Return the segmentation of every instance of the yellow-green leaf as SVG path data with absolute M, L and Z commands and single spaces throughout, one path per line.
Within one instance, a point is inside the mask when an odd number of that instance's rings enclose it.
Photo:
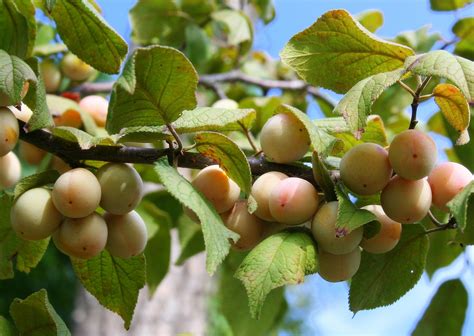
M 392 42 L 384 41 L 371 33 L 359 23 L 345 10 L 333 10 L 324 14 L 310 27 L 292 37 L 281 53 L 282 60 L 299 74 L 308 83 L 330 89 L 338 93 L 345 93 L 358 82 L 370 76 L 384 72 L 388 72 L 403 67 L 404 60 L 415 53 L 409 48 Z
M 431 9 L 435 11 L 452 11 L 463 7 L 467 4 L 471 2 L 473 0 L 430 0 Z
M 456 142 L 457 145 L 462 145 L 469 142 L 469 136 L 468 129 L 470 122 L 470 112 L 468 102 L 464 96 L 456 86 L 449 84 L 443 84 L 438 85 L 434 88 L 433 93 L 436 102 L 449 124 L 459 133 L 459 137 Z
M 373 33 L 374 32 L 383 25 L 384 19 L 383 14 L 381 11 L 377 10 L 369 10 L 362 12 L 355 15 L 355 18 L 368 30 Z

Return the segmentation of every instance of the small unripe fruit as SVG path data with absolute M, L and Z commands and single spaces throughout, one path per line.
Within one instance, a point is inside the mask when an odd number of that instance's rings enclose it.
M 57 65 L 51 60 L 46 60 L 40 63 L 39 68 L 45 87 L 47 93 L 53 93 L 58 91 L 61 81 L 61 73 Z
M 240 194 L 240 188 L 236 183 L 227 176 L 226 172 L 217 165 L 212 165 L 201 170 L 192 181 L 192 185 L 206 197 L 215 208 L 218 213 L 222 213 L 230 210 L 238 199 Z
M 11 223 L 14 230 L 21 238 L 28 240 L 40 240 L 49 237 L 59 226 L 63 217 L 60 212 L 56 209 L 52 201 L 51 192 L 43 188 L 35 188 L 27 191 L 20 196 L 15 202 L 11 210 Z
M 321 277 L 327 281 L 332 282 L 337 282 L 349 280 L 351 278 L 356 274 L 359 268 L 361 259 L 361 253 L 358 247 L 352 251 L 346 254 L 338 255 L 331 254 L 319 248 L 319 273 Z
M 362 239 L 363 233 L 363 228 L 358 228 L 338 238 L 336 227 L 339 202 L 330 202 L 323 205 L 314 216 L 311 227 L 313 235 L 320 248 L 332 254 L 340 255 L 342 254 L 346 254 L 354 250 L 358 246 Z
M 65 55 L 60 64 L 62 72 L 73 81 L 83 81 L 87 79 L 94 73 L 94 69 L 91 66 L 84 62 L 75 55 L 71 53 Z
M 52 193 L 54 203 L 57 209 L 65 216 L 71 218 L 82 218 L 92 214 L 99 205 L 101 197 L 101 187 L 96 177 L 89 171 L 83 168 L 77 168 L 67 172 L 60 176 L 54 185 Z
M 238 109 L 239 107 L 238 103 L 235 101 L 231 99 L 220 99 L 213 103 L 212 107 L 214 108 L 233 109 Z
M 402 229 L 402 225 L 399 223 L 394 221 L 387 216 L 380 205 L 369 205 L 362 208 L 372 212 L 376 216 L 378 221 L 381 225 L 378 233 L 369 239 L 363 238 L 360 246 L 367 252 L 376 254 L 385 253 L 393 249 L 398 243 L 400 239 Z
M 246 201 L 238 201 L 234 206 L 232 210 L 222 215 L 223 220 L 227 228 L 234 232 L 238 233 L 240 236 L 239 240 L 232 245 L 236 250 L 243 251 L 249 250 L 256 246 L 262 239 L 264 231 L 264 223 L 258 218 L 248 212 Z
M 108 230 L 108 235 L 106 247 L 110 254 L 116 257 L 123 258 L 129 258 L 137 255 L 143 252 L 146 246 L 147 240 L 147 231 L 145 223 L 138 213 L 133 211 L 123 215 L 114 215 L 107 212 L 104 216 Z
M 14 152 L 10 152 L 4 156 L 0 156 L 0 190 L 9 188 L 13 186 L 20 180 L 21 176 L 21 164 L 18 158 Z
M 279 172 L 273 171 L 264 174 L 257 178 L 253 185 L 252 184 L 251 194 L 257 202 L 257 209 L 253 214 L 266 221 L 275 221 L 269 210 L 269 199 L 272 191 L 275 186 L 281 181 L 289 177 L 284 174 Z
M 120 163 L 108 163 L 100 168 L 97 173 L 97 180 L 99 181 L 102 192 L 100 204 L 105 210 L 113 214 L 122 215 L 134 210 L 142 198 L 143 190 L 143 183 L 141 177 L 133 167 L 129 165 Z
M 360 195 L 372 195 L 378 193 L 386 186 L 390 179 L 392 174 L 392 169 L 389 162 L 388 153 L 383 147 L 373 143 L 363 143 L 351 148 L 343 157 L 340 164 L 340 172 L 341 178 L 345 185 L 353 192 Z
M 310 139 L 306 129 L 302 123 L 295 116 L 288 114 L 277 114 L 269 119 L 264 125 L 261 131 L 260 140 L 262 150 L 267 158 L 272 161 L 279 163 L 290 163 L 299 160 L 309 151 Z
M 18 121 L 15 116 L 8 108 L 4 107 L 0 107 L 0 156 L 3 156 L 12 151 L 18 141 L 19 135 L 19 126 Z
M 47 153 L 43 150 L 29 143 L 21 141 L 19 147 L 19 151 L 21 156 L 28 164 L 32 165 L 36 165 L 40 164 L 42 160 L 43 160 Z
M 426 179 L 414 180 L 408 180 L 404 179 L 399 176 L 394 176 L 381 193 L 381 204 L 386 215 L 395 221 L 404 224 L 416 223 L 424 218 L 427 214 L 431 205 L 432 197 L 430 186 Z
M 79 106 L 91 115 L 94 120 L 99 127 L 104 127 L 106 123 L 107 116 L 109 103 L 104 97 L 97 95 L 92 95 L 84 97 L 79 103 Z
M 99 254 L 105 248 L 108 234 L 107 226 L 104 219 L 96 213 L 93 213 L 83 218 L 74 219 L 70 218 L 63 221 L 54 237 L 56 245 L 62 252 L 72 257 L 84 259 L 89 259 Z
M 312 184 L 307 181 L 300 178 L 292 177 L 280 181 L 273 189 L 269 198 L 269 209 L 271 214 L 278 222 L 290 225 L 294 225 L 301 224 L 309 220 L 317 210 L 319 202 L 319 197 L 317 191 Z
M 395 137 L 390 145 L 389 152 L 389 157 L 392 167 L 397 174 L 404 179 L 415 180 L 428 176 L 431 171 L 434 167 L 437 160 L 437 153 L 436 144 L 430 136 L 423 132 L 416 130 L 406 130 Z
M 473 180 L 473 175 L 467 168 L 457 163 L 451 162 L 446 162 L 435 167 L 428 177 L 428 181 L 432 191 L 432 203 L 438 208 L 445 211 L 448 211 L 446 204 L 450 201 L 467 185 Z

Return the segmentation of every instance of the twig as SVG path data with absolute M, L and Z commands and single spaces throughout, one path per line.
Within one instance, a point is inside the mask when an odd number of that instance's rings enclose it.
M 424 234 L 429 234 L 434 232 L 441 231 L 449 229 L 456 229 L 457 227 L 457 223 L 454 217 L 451 217 L 448 222 L 444 224 L 439 222 L 436 219 L 436 223 L 434 222 L 432 223 L 435 223 L 436 227 L 431 229 L 425 230 Z M 430 216 L 431 219 L 433 220 L 434 219 Z
M 431 79 L 431 76 L 427 76 L 424 80 L 419 86 L 415 92 L 413 98 L 413 100 L 411 104 L 412 111 L 409 129 L 414 129 L 418 123 L 417 118 L 417 111 L 420 101 L 420 97 L 422 92 L 426 87 Z

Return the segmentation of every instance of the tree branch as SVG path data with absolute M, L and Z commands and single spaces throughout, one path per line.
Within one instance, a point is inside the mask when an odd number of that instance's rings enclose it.
M 431 79 L 431 76 L 427 76 L 424 80 L 419 86 L 415 92 L 413 98 L 413 100 L 411 104 L 412 111 L 410 123 L 409 125 L 409 129 L 414 129 L 418 123 L 417 118 L 417 111 L 420 101 L 421 94 L 422 92 L 426 87 Z

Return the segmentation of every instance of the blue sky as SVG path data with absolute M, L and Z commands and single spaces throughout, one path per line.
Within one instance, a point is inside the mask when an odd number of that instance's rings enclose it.
M 288 296 L 293 316 L 304 318 L 308 334 L 332 335 L 408 335 L 422 314 L 424 309 L 442 281 L 458 276 L 463 268 L 464 260 L 459 259 L 453 265 L 436 273 L 432 280 L 425 275 L 407 295 L 391 306 L 358 313 L 354 318 L 349 311 L 347 301 L 348 289 L 345 283 L 329 284 L 316 275 L 308 277 L 305 284 L 288 288 Z M 278 53 L 291 36 L 309 26 L 322 14 L 330 9 L 343 8 L 354 14 L 369 9 L 380 9 L 384 14 L 384 25 L 376 34 L 382 37 L 393 37 L 402 30 L 411 30 L 430 25 L 447 39 L 451 38 L 451 26 L 458 16 L 474 16 L 473 7 L 460 13 L 432 12 L 429 8 L 428 0 L 314 0 L 275 0 L 277 18 L 267 26 L 260 26 L 255 39 L 255 48 L 265 50 L 274 57 L 278 57 Z M 128 40 L 130 33 L 128 11 L 134 4 L 135 0 L 98 0 L 107 21 Z M 463 335 L 474 335 L 474 271 L 471 264 L 470 271 L 463 273 L 463 281 L 469 291 L 470 305 L 463 331 Z M 427 116 L 433 112 L 434 106 L 428 104 L 420 109 L 421 116 Z M 471 262 L 474 263 L 474 251 L 471 247 L 469 254 Z M 308 303 L 304 308 L 299 307 L 302 299 Z M 438 145 L 444 144 L 439 140 Z

